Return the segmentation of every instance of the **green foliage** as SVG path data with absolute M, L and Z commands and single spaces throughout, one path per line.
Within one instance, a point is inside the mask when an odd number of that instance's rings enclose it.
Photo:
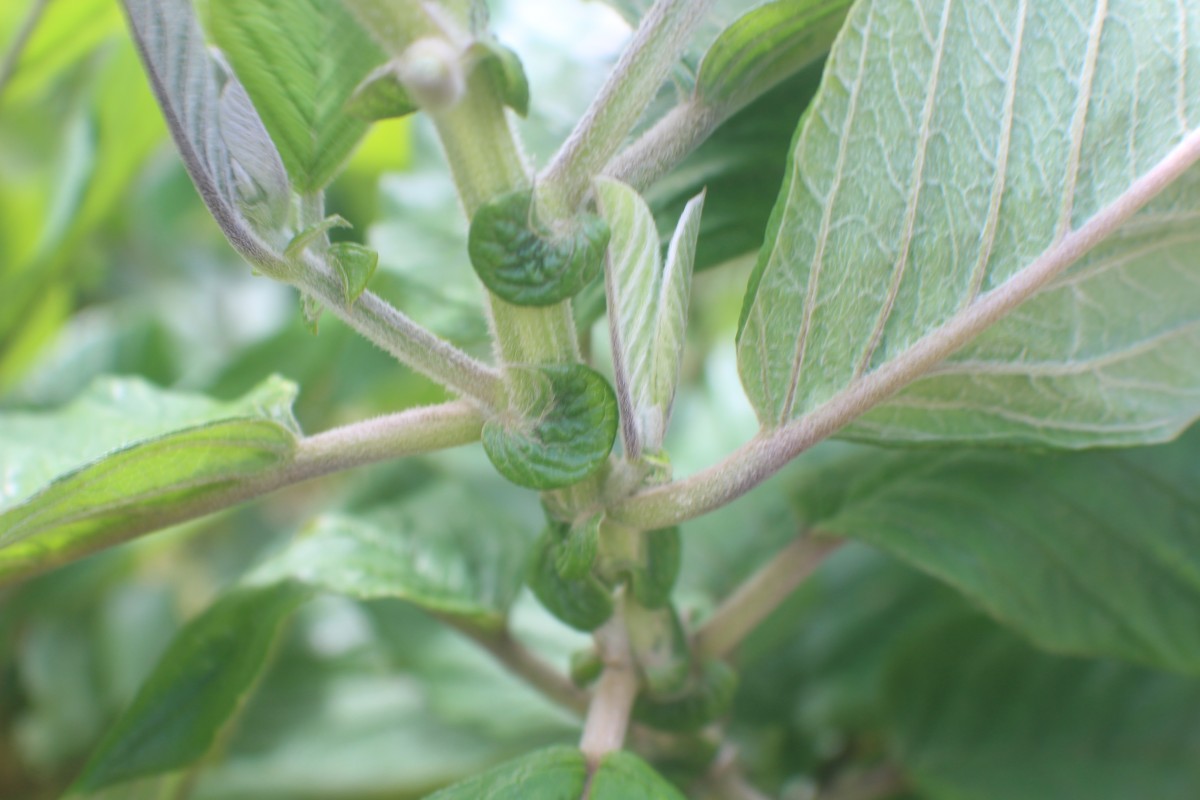
M 209 0 L 210 33 L 229 60 L 259 112 L 297 190 L 305 195 L 325 188 L 367 130 L 366 123 L 344 114 L 343 108 L 362 79 L 385 59 L 383 53 L 340 3 L 333 0 L 306 0 L 300 3 L 271 0 Z
M 746 300 L 738 357 L 745 387 L 764 425 L 776 426 L 813 412 L 904 359 L 953 319 L 1019 282 L 1028 267 L 1061 246 L 1065 236 L 1097 218 L 1188 133 L 1185 125 L 1164 121 L 1197 118 L 1200 95 L 1179 91 L 1178 59 L 1162 57 L 1159 19 L 1177 15 L 1172 3 L 1115 3 L 1102 14 L 1092 2 L 1065 3 L 1085 24 L 1045 37 L 1037 10 L 995 17 L 983 6 L 948 6 L 929 1 L 886 12 L 878 3 L 858 3 L 829 59 L 823 86 L 796 137 L 788 175 Z M 1161 441 L 1178 433 L 1196 415 L 1194 372 L 1185 366 L 1194 352 L 1195 282 L 1180 279 L 1197 252 L 1186 219 L 1198 196 L 1195 170 L 1036 298 L 850 430 L 853 436 L 872 441 L 988 441 L 1076 447 Z M 1138 302 L 1127 296 L 1131 279 L 1140 286 Z M 1181 55 L 1195 58 L 1193 41 Z
M 203 499 L 240 482 L 250 482 L 288 462 L 299 434 L 290 410 L 296 387 L 280 379 L 270 379 L 238 402 L 220 403 L 200 397 L 159 392 L 141 381 L 108 380 L 94 384 L 90 390 L 60 412 L 0 415 L 0 433 L 6 444 L 0 467 L 9 476 L 0 507 L 0 576 L 12 577 L 86 554 L 161 525 L 164 520 L 183 519 L 203 508 Z
M 266 587 L 237 591 L 227 594 L 185 628 L 166 653 L 133 702 L 96 749 L 74 789 L 80 792 L 91 792 L 128 779 L 181 768 L 203 757 L 261 672 L 280 624 L 310 592 L 299 584 L 281 583 Z
M 522 189 L 492 200 L 481 208 L 472 219 L 468 246 L 471 262 L 481 281 L 496 295 L 513 304 L 524 306 L 542 306 L 555 304 L 570 298 L 599 276 L 610 234 L 609 226 L 599 217 L 586 215 L 563 230 L 548 229 L 539 219 L 532 190 Z
M 918 0 L 613 0 L 636 31 L 621 54 L 598 47 L 615 18 L 599 4 L 561 4 L 563 42 L 516 0 L 126 0 L 113 4 L 24 0 L 0 8 L 0 275 L 0 797 L 229 800 L 413 798 L 718 799 L 749 796 L 1019 800 L 1196 796 L 1200 586 L 1197 341 L 1200 126 L 1199 9 L 1168 0 L 1006 0 L 995 5 Z M 150 157 L 167 130 L 183 162 Z M 413 117 L 381 126 L 340 176 L 374 119 Z
M 600 374 L 582 365 L 549 365 L 532 370 L 523 370 L 536 395 L 529 410 L 517 419 L 498 418 L 487 421 L 483 431 L 483 448 L 500 474 L 519 485 L 539 489 L 557 489 L 575 484 L 593 474 L 604 465 L 615 440 L 618 423 L 616 401 L 612 388 Z

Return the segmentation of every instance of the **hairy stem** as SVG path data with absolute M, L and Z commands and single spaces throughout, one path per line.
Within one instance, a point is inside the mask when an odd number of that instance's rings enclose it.
M 160 505 L 151 505 L 110 535 L 71 540 L 58 549 L 29 548 L 23 558 L 10 558 L 0 569 L 0 584 L 34 575 L 135 537 L 217 512 L 284 487 L 361 465 L 453 447 L 472 442 L 479 438 L 483 420 L 480 411 L 471 403 L 459 401 L 436 406 L 413 409 L 345 426 L 302 439 L 297 443 L 291 458 L 279 466 L 238 481 L 224 480 L 191 498 Z M 194 494 L 204 486 L 197 486 L 191 489 Z
M 672 66 L 678 59 L 692 33 L 711 5 L 712 0 L 659 0 L 646 14 L 611 75 L 566 141 L 541 176 L 539 190 L 551 213 L 558 216 L 567 216 L 581 202 L 593 178 L 611 158 L 666 79 Z
M 621 606 L 622 597 L 617 597 L 617 611 L 596 635 L 605 666 L 589 706 L 580 745 L 591 769 L 595 769 L 602 757 L 611 752 L 621 749 L 628 729 L 632 708 L 638 689 L 638 678 L 633 664 Z
M 609 508 L 610 516 L 622 522 L 645 529 L 669 526 L 716 509 L 754 488 L 808 448 L 830 436 L 930 371 L 933 367 L 1026 301 L 1108 236 L 1200 160 L 1200 128 L 1187 135 L 1164 159 L 1136 180 L 1125 192 L 1090 218 L 1084 225 L 1060 237 L 1044 252 L 1001 285 L 982 296 L 891 361 L 852 382 L 825 403 L 796 420 L 776 428 L 765 430 L 719 463 L 680 481 L 649 489 Z
M 755 629 L 815 571 L 825 559 L 843 544 L 841 540 L 805 535 L 794 540 L 742 584 L 716 610 L 695 634 L 695 646 L 699 654 L 713 658 L 727 658 L 749 634 Z
M 14 76 L 19 62 L 49 3 L 49 0 L 33 0 L 27 13 L 9 45 L 0 64 L 0 95 L 6 89 Z
M 603 174 L 642 190 L 650 186 L 686 157 L 710 135 L 729 115 L 704 103 L 697 98 L 690 98 L 669 111 L 630 145 L 619 153 L 603 168 Z
M 347 305 L 343 299 L 341 283 L 317 257 L 307 254 L 304 274 L 292 278 L 290 282 L 320 300 L 328 310 L 366 338 L 405 364 L 465 397 L 477 400 L 489 408 L 502 408 L 504 396 L 501 375 L 497 370 L 473 358 L 447 341 L 437 336 L 370 291 L 364 292 L 353 304 Z
M 561 673 L 518 641 L 507 630 L 495 631 L 484 629 L 458 618 L 439 614 L 441 620 L 472 640 L 491 654 L 495 659 L 512 673 L 525 681 L 555 703 L 582 716 L 588 709 L 588 694 L 573 684 Z

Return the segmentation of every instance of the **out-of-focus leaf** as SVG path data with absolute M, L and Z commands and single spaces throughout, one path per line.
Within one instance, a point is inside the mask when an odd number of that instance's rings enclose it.
M 582 797 L 588 777 L 587 765 L 581 752 L 574 748 L 557 747 L 538 751 L 501 765 L 480 775 L 431 795 L 427 800 L 525 800 L 575 800 Z
M 74 787 L 77 792 L 92 792 L 122 781 L 181 768 L 205 755 L 220 731 L 235 713 L 262 670 L 280 624 L 312 593 L 308 587 L 288 581 L 267 586 L 237 590 L 223 597 L 183 629 L 129 707 L 99 745 Z
M 613 752 L 602 759 L 592 779 L 589 797 L 593 800 L 631 800 L 635 798 L 642 800 L 684 800 L 684 796 L 640 758 L 628 752 Z
M 320 190 L 332 179 L 367 129 L 367 123 L 344 112 L 344 106 L 365 76 L 385 59 L 383 53 L 338 0 L 209 0 L 209 12 L 212 35 L 227 56 L 273 138 L 294 185 L 303 194 Z
M 890 673 L 889 688 L 891 726 L 902 764 L 922 796 L 935 800 L 1061 800 L 1078 797 L 1093 800 L 1126 800 L 1137 796 L 1165 800 L 1191 800 L 1200 786 L 1200 682 L 1111 662 L 1057 658 L 1036 652 L 1013 636 L 980 619 L 967 617 L 929 630 L 926 635 L 911 642 Z
M 697 75 L 696 95 L 705 103 L 716 108 L 737 108 L 744 104 L 744 99 L 753 99 L 803 68 L 824 58 L 843 23 L 852 0 L 774 0 L 748 12 L 723 31 L 705 55 Z
M 173 508 L 185 508 L 210 491 L 219 490 L 283 463 L 291 455 L 298 431 L 289 411 L 296 387 L 278 378 L 266 381 L 247 396 L 229 404 L 197 396 L 163 392 L 137 380 L 102 380 L 70 405 L 56 411 L 3 414 L 0 418 L 0 493 L 0 575 L 11 575 L 58 563 L 120 541 Z
M 500 510 L 479 505 L 469 492 L 448 482 L 433 490 L 359 516 L 329 516 L 318 519 L 304 535 L 251 578 L 255 582 L 292 578 L 320 589 L 362 599 L 402 598 L 430 611 L 460 617 L 489 628 L 501 628 L 508 609 L 522 585 L 529 537 L 523 527 Z
M 1200 138 L 1200 93 L 1183 91 L 1187 62 L 1200 58 L 1200 42 L 1185 32 L 1200 23 L 1200 8 L 1162 0 L 1075 0 L 1057 8 L 1074 21 L 1064 26 L 1050 8 L 1031 3 L 997 15 L 986 5 L 925 1 L 893 7 L 884 2 L 857 3 L 828 61 L 823 88 L 798 129 L 785 182 L 746 299 L 739 339 L 739 365 L 744 385 L 764 427 L 783 425 L 850 394 L 943 335 L 1009 297 L 1043 268 L 1074 263 L 1027 304 L 863 420 L 851 435 L 873 441 L 992 441 L 1074 448 L 1165 441 L 1186 427 L 1200 408 L 1200 282 L 1193 278 L 1200 245 L 1194 218 L 1200 206 L 1200 170 L 1192 168 L 1116 230 L 1105 215 L 1129 207 L 1136 182 L 1167 163 L 1176 147 Z M 1099 225 L 1085 243 L 1078 233 L 1088 223 Z
M 998 619 L 1052 651 L 1119 657 L 1196 676 L 1200 674 L 1200 626 L 1196 626 L 1196 609 L 1200 607 L 1200 509 L 1194 500 L 1200 487 L 1200 427 L 1174 443 L 1151 448 L 1046 456 L 1004 451 L 903 452 L 863 451 L 837 465 L 826 465 L 803 482 L 798 495 L 803 518 L 820 530 L 868 541 L 958 589 Z
M 48 84 L 70 67 L 120 31 L 120 16 L 116 7 L 108 0 L 71 0 L 71 2 L 48 2 L 17 64 L 10 83 L 4 88 L 3 103 L 27 101 L 45 90 Z M 4 4 L 0 12 L 0 47 L 7 46 L 33 3 L 13 0 Z

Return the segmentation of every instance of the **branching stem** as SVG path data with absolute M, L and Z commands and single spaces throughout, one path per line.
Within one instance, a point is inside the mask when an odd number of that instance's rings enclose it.
M 632 708 L 639 686 L 638 679 L 632 660 L 621 604 L 622 598 L 618 597 L 614 615 L 596 635 L 605 666 L 588 709 L 580 747 L 593 771 L 604 755 L 622 748 L 629 725 Z
M 608 79 L 582 118 L 544 172 L 539 183 L 539 194 L 552 215 L 568 216 L 584 197 L 592 179 L 610 159 L 664 82 L 692 33 L 711 5 L 712 0 L 658 0 L 645 16 Z
M 1164 159 L 1132 183 L 1126 191 L 1090 218 L 1085 224 L 1061 237 L 1043 253 L 1001 285 L 982 296 L 891 361 L 856 380 L 820 406 L 781 427 L 765 430 L 719 463 L 688 478 L 650 489 L 608 509 L 611 518 L 642 529 L 663 528 L 719 508 L 761 483 L 806 449 L 830 436 L 916 380 L 1039 291 L 1108 236 L 1200 160 L 1200 128 L 1187 135 Z
M 843 542 L 839 540 L 804 534 L 791 542 L 753 575 L 739 586 L 717 609 L 695 634 L 695 646 L 698 654 L 712 658 L 727 658 L 750 633 L 803 583 Z

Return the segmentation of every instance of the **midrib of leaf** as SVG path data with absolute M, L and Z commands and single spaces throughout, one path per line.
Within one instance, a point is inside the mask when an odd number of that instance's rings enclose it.
M 780 425 L 792 416 L 799 383 L 799 374 L 805 359 L 815 302 L 818 295 L 819 280 L 830 233 L 835 202 L 845 170 L 846 158 L 850 145 L 849 132 L 857 112 L 859 99 L 863 82 L 858 80 L 852 88 L 849 103 L 849 109 L 843 124 L 839 144 L 834 182 L 824 206 L 817 243 L 817 250 L 810 276 L 801 325 L 796 345 L 787 397 L 778 419 Z M 873 5 L 868 11 L 863 33 L 858 69 L 860 76 L 865 69 L 874 14 Z M 769 378 L 763 373 L 763 386 L 770 386 Z M 763 358 L 761 368 L 765 371 L 768 360 Z M 765 334 L 766 325 L 760 323 L 760 329 Z M 764 352 L 767 345 L 763 341 L 760 345 Z M 759 313 L 760 306 L 755 303 L 755 312 Z

